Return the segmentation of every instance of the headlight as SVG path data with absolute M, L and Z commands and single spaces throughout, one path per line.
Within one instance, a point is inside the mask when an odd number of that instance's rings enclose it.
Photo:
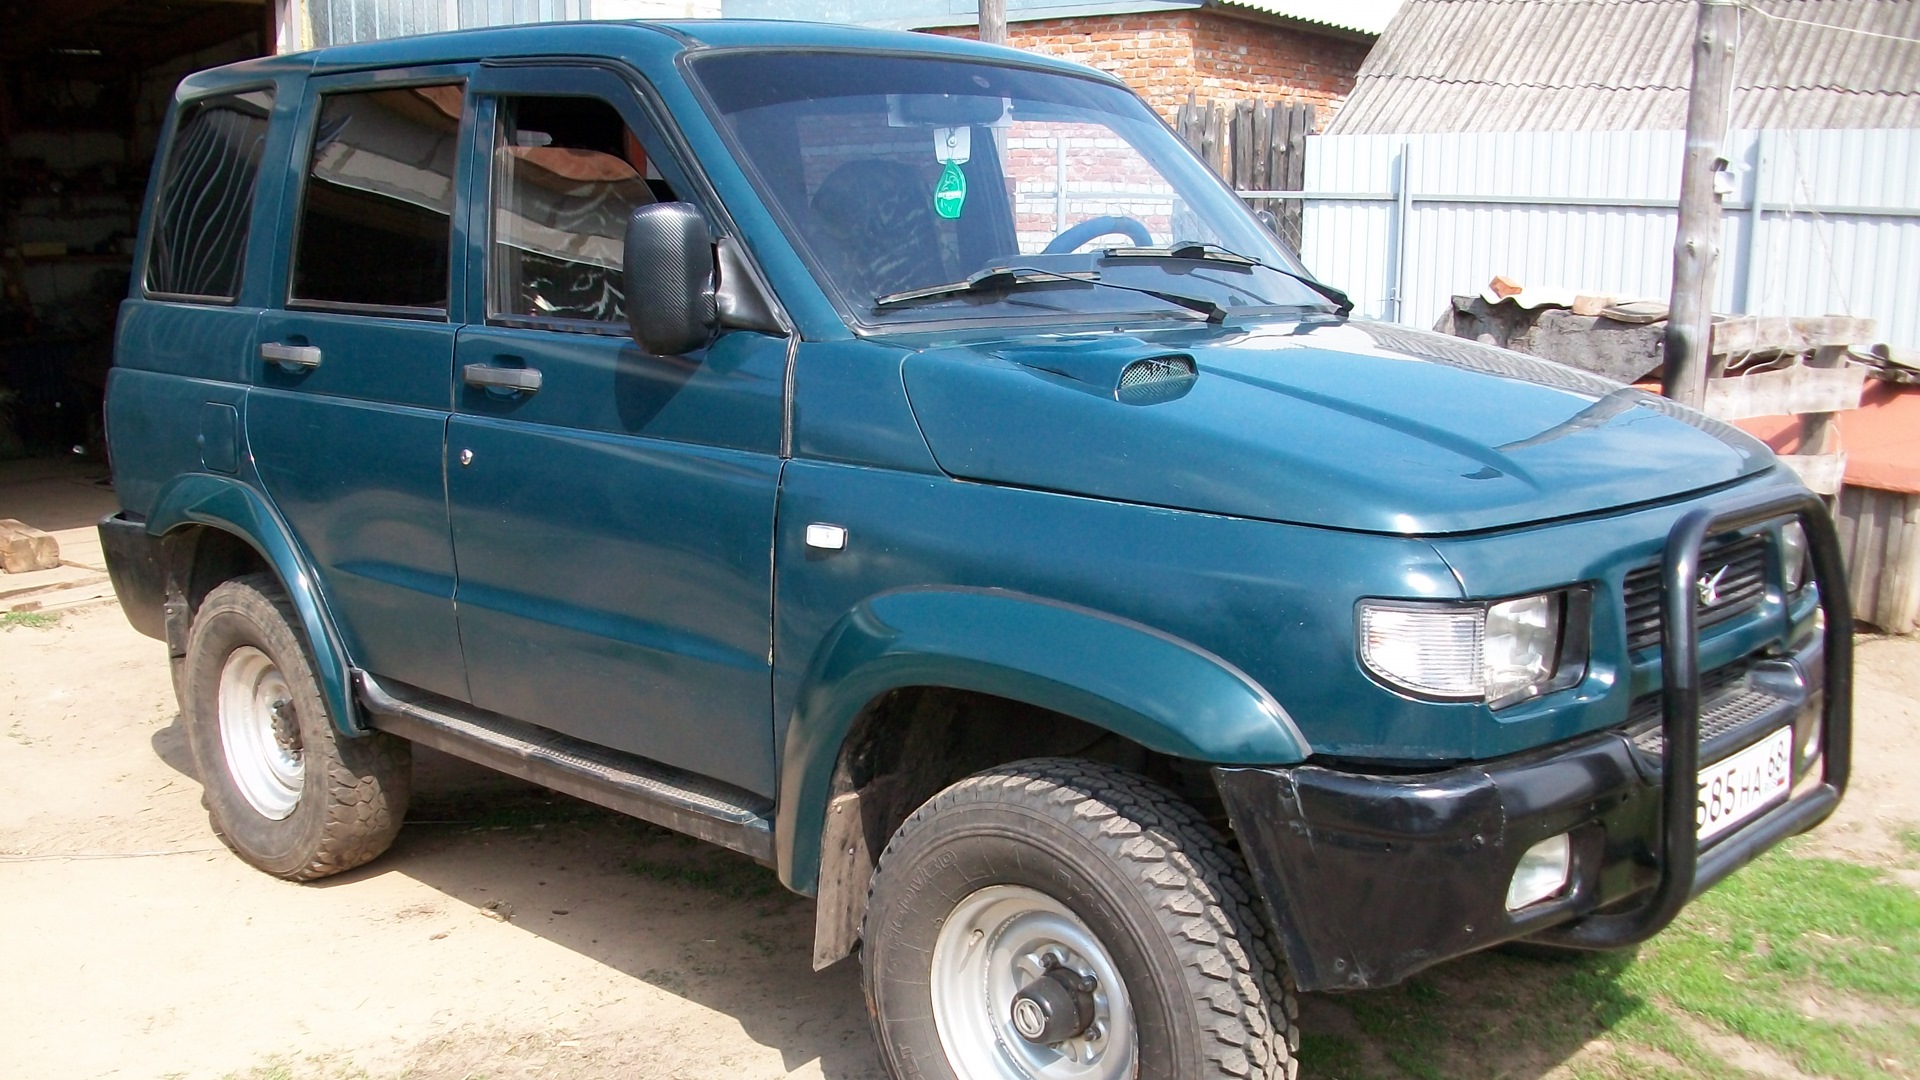
M 1484 700 L 1495 709 L 1575 683 L 1585 669 L 1583 633 L 1577 650 L 1568 648 L 1566 629 L 1579 621 L 1568 617 L 1570 608 L 1587 594 L 1581 589 L 1522 597 L 1491 603 L 1446 603 L 1364 600 L 1359 605 L 1359 648 L 1364 665 L 1383 681 L 1421 696 L 1463 700 Z
M 1780 536 L 1780 552 L 1783 569 L 1785 592 L 1790 595 L 1799 591 L 1808 579 L 1809 561 L 1808 541 L 1803 527 L 1798 520 L 1787 523 L 1782 529 Z

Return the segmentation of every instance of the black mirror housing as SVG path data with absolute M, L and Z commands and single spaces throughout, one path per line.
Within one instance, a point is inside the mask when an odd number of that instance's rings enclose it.
M 714 245 L 700 210 L 684 201 L 645 205 L 633 210 L 626 228 L 623 267 L 628 323 L 634 341 L 649 353 L 662 356 L 681 355 L 707 345 L 717 326 Z

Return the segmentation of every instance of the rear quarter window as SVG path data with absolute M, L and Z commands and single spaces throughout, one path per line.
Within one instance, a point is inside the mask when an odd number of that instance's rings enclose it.
M 272 90 L 263 89 L 197 100 L 183 105 L 157 189 L 145 279 L 147 293 L 189 299 L 230 302 L 238 297 L 259 169 L 273 103 Z

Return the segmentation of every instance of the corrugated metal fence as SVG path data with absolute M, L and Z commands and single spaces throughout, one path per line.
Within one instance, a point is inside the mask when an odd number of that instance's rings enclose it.
M 296 40 L 284 34 L 283 49 L 311 48 L 442 31 L 504 25 L 597 19 L 717 17 L 720 13 L 720 0 L 293 0 L 294 18 L 304 20 L 304 31 Z
M 1564 286 L 1591 292 L 1663 299 L 1669 294 L 1683 134 L 1676 131 L 1317 136 L 1307 138 L 1301 257 L 1318 276 L 1351 292 L 1361 313 L 1424 328 L 1435 324 L 1454 294 L 1478 292 L 1496 273 L 1528 285 Z M 1877 319 L 1882 339 L 1906 348 L 1920 347 L 1920 130 L 1735 132 L 1729 142 L 1730 169 L 1716 311 L 1744 314 L 1865 316 Z

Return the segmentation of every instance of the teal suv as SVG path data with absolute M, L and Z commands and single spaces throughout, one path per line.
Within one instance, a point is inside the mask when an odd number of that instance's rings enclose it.
M 1821 504 L 1755 440 L 1661 398 L 1506 351 L 1355 318 L 1136 96 L 1105 75 L 1050 59 L 935 37 L 732 20 L 705 24 L 565 24 L 420 37 L 265 59 L 193 75 L 178 88 L 154 173 L 106 406 L 120 510 L 100 528 L 129 621 L 166 645 L 214 829 L 242 859 L 281 878 L 313 880 L 379 856 L 403 824 L 412 745 L 432 746 L 743 853 L 817 901 L 816 965 L 859 954 L 881 1058 L 899 1078 L 1292 1077 L 1298 992 L 1385 986 L 1431 964 L 1509 941 L 1563 949 L 1616 949 L 1656 934 L 1693 895 L 1834 810 L 1849 772 L 1850 619 L 1834 530 Z

